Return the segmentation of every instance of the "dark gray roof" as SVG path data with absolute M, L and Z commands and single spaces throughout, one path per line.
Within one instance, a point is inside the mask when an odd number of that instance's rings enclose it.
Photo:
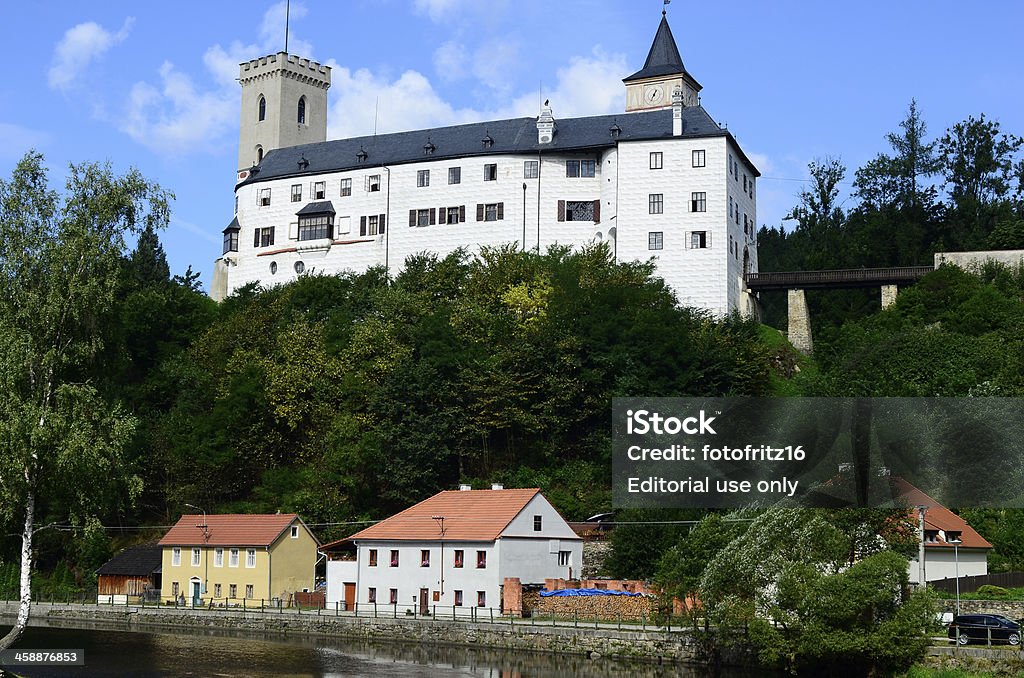
M 672 110 L 662 110 L 576 118 L 556 119 L 556 134 L 551 144 L 539 144 L 535 118 L 525 117 L 329 141 L 271 150 L 250 177 L 239 185 L 289 177 L 442 159 L 492 155 L 589 152 L 616 146 L 616 142 L 668 138 L 672 137 Z M 683 108 L 683 137 L 727 136 L 701 106 Z M 304 156 L 310 163 L 305 170 L 299 171 L 297 161 Z M 429 155 L 423 153 L 428 137 L 435 150 Z M 620 128 L 619 136 L 615 138 L 609 129 L 615 124 Z M 364 150 L 368 157 L 361 163 L 356 155 Z M 483 140 L 488 135 L 494 142 L 485 148 Z
M 240 224 L 236 216 L 232 221 L 222 232 L 223 233 L 234 230 L 235 231 L 240 231 Z
M 700 84 L 685 70 L 681 57 L 664 12 L 663 11 L 662 19 L 643 68 L 622 81 L 627 82 L 648 78 L 671 75 L 684 74 L 701 90 Z
M 162 548 L 156 544 L 147 544 L 128 548 L 115 556 L 96 571 L 98 575 L 148 576 L 161 569 Z
M 310 203 L 305 206 L 296 213 L 297 215 L 322 214 L 335 214 L 336 212 L 331 201 L 320 201 Z

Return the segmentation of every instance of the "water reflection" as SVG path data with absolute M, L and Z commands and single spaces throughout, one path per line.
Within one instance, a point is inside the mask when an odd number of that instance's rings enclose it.
M 581 657 L 404 642 L 384 643 L 330 637 L 315 637 L 213 629 L 136 633 L 114 624 L 90 625 L 87 630 L 54 626 L 29 628 L 17 648 L 85 649 L 85 667 L 16 667 L 17 674 L 29 678 L 54 678 L 66 676 L 167 678 L 188 677 L 229 677 L 332 678 L 337 676 L 398 677 L 552 678 L 557 677 L 602 678 L 625 675 L 647 678 L 666 676 L 693 678 L 710 674 L 707 668 L 599 658 L 592 660 Z M 747 678 L 768 675 L 726 670 L 719 674 L 724 678 Z

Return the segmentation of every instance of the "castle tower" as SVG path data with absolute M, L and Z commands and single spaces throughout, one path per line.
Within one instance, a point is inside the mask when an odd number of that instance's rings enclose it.
M 244 170 L 261 161 L 264 154 L 274 149 L 326 140 L 327 91 L 330 86 L 331 68 L 313 61 L 283 52 L 240 63 L 240 84 L 242 89 L 238 169 Z
M 678 88 L 682 93 L 682 102 L 684 106 L 695 106 L 699 104 L 698 92 L 703 88 L 685 69 L 678 49 L 667 20 L 666 14 L 663 10 L 660 24 L 643 68 L 623 80 L 627 90 L 626 112 L 670 108 L 672 104 L 673 93 Z

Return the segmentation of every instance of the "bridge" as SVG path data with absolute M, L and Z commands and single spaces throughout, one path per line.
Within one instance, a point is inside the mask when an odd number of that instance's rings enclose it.
M 788 321 L 787 336 L 794 347 L 806 354 L 810 354 L 814 348 L 804 289 L 842 289 L 872 287 L 880 287 L 882 309 L 886 308 L 895 302 L 899 285 L 910 285 L 936 269 L 932 266 L 904 267 L 847 269 L 832 270 L 746 273 L 745 278 L 746 286 L 752 293 L 767 290 L 788 290 Z

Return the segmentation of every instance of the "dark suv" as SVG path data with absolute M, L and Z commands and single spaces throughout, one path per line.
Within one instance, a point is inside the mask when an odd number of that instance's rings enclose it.
M 986 643 L 990 640 L 994 643 L 1007 643 L 1011 645 L 1019 645 L 1021 641 L 1021 626 L 1019 622 L 1011 620 L 1001 615 L 991 614 L 967 614 L 955 616 L 953 620 L 948 627 L 948 638 L 953 639 L 960 645 L 966 645 L 971 642 L 981 642 Z

